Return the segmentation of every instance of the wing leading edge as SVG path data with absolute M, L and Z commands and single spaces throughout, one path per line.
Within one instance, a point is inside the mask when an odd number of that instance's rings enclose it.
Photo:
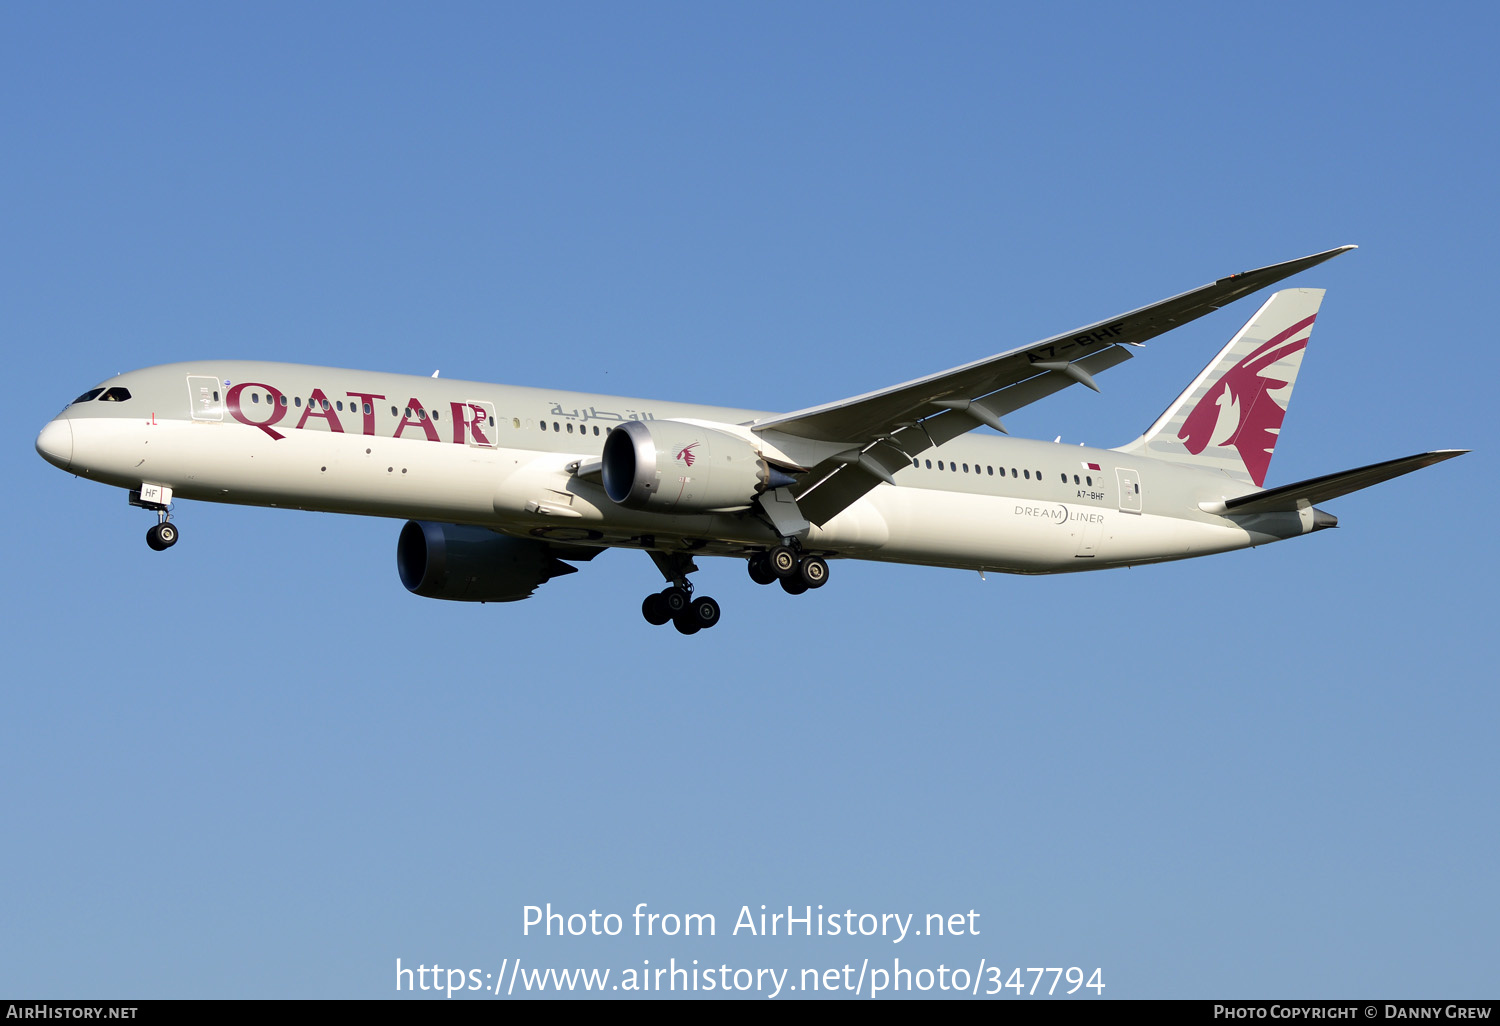
M 1243 297 L 1357 247 L 1350 245 L 1233 275 L 1133 311 L 971 363 L 855 397 L 749 423 L 751 430 L 850 445 L 848 449 L 815 466 L 791 492 L 808 521 L 822 525 L 909 461 L 917 453 L 944 443 L 983 424 L 1002 430 L 1005 415 L 1077 382 L 1097 390 L 1092 376 L 1130 358 L 1129 345 L 1137 345 L 1216 310 Z

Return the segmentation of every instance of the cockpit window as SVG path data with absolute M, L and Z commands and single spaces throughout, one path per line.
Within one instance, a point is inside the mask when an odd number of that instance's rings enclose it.
M 73 401 L 74 404 L 92 401 L 98 398 L 105 390 L 102 388 L 95 388 L 81 395 Z
M 128 389 L 121 387 L 113 387 L 104 392 L 99 401 L 110 402 L 122 402 L 127 401 L 131 398 L 131 394 Z

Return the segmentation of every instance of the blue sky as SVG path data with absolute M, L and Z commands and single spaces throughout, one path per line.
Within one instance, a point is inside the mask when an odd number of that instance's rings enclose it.
M 402 965 L 640 968 L 643 961 L 800 969 L 858 965 L 1099 967 L 1112 997 L 1493 997 L 1498 918 L 1494 650 L 1493 266 L 1497 19 L 1492 7 L 975 5 L 28 5 L 0 12 L 1 288 L 13 388 L 2 410 L 10 485 L 4 743 L 0 750 L 0 993 L 44 997 L 387 997 Z M 839 562 L 826 589 L 797 599 L 752 585 L 739 563 L 711 560 L 697 579 L 726 609 L 722 625 L 690 640 L 643 624 L 637 605 L 660 578 L 640 553 L 611 552 L 521 604 L 468 606 L 415 599 L 396 580 L 397 522 L 179 503 L 182 544 L 157 555 L 122 493 L 63 475 L 35 456 L 34 434 L 71 397 L 116 371 L 202 356 L 274 359 L 789 410 L 881 387 L 1124 311 L 1230 273 L 1347 243 L 1361 248 L 1290 282 L 1329 289 L 1268 485 L 1439 447 L 1475 448 L 1464 458 L 1329 504 L 1342 528 L 1263 549 L 1131 571 L 1035 579 Z M 1007 418 L 1014 434 L 1116 446 L 1139 433 L 1254 309 L 1246 302 L 1161 338 L 1091 393 L 1078 388 Z M 741 905 L 884 913 L 980 912 L 978 936 L 890 940 L 729 936 Z M 524 905 L 715 914 L 713 939 L 523 937 Z

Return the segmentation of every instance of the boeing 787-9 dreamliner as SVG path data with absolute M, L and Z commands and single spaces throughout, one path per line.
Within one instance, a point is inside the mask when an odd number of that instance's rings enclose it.
M 1020 348 L 877 391 L 787 414 L 374 372 L 256 361 L 207 360 L 158 366 L 115 376 L 86 391 L 41 430 L 35 446 L 48 461 L 70 473 L 129 490 L 131 504 L 157 514 L 146 542 L 161 551 L 179 541 L 171 503 L 186 499 L 407 519 L 396 542 L 401 583 L 418 596 L 480 603 L 518 600 L 609 547 L 640 549 L 652 558 L 668 585 L 641 604 L 645 620 L 690 634 L 717 624 L 720 607 L 690 582 L 700 555 L 744 558 L 752 579 L 796 595 L 826 584 L 832 559 L 861 559 L 1024 574 L 1043 574 L 1142 565 L 1265 544 L 1333 527 L 1338 520 L 1315 505 L 1461 454 L 1464 450 L 1433 451 L 1267 489 L 1267 472 L 1323 291 L 1300 287 L 1274 293 L 1143 435 L 1119 448 L 1101 449 L 1008 437 L 1005 416 L 1074 384 L 1096 389 L 1095 377 L 1129 358 L 1143 342 L 1355 247 L 1343 247 L 1227 277 L 1169 299 Z

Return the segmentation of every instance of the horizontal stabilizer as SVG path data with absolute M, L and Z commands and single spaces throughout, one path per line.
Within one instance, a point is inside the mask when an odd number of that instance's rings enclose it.
M 1222 501 L 1202 504 L 1204 511 L 1220 514 L 1251 514 L 1293 511 L 1363 489 L 1463 454 L 1470 450 L 1439 450 L 1391 460 L 1359 468 L 1331 474 Z

